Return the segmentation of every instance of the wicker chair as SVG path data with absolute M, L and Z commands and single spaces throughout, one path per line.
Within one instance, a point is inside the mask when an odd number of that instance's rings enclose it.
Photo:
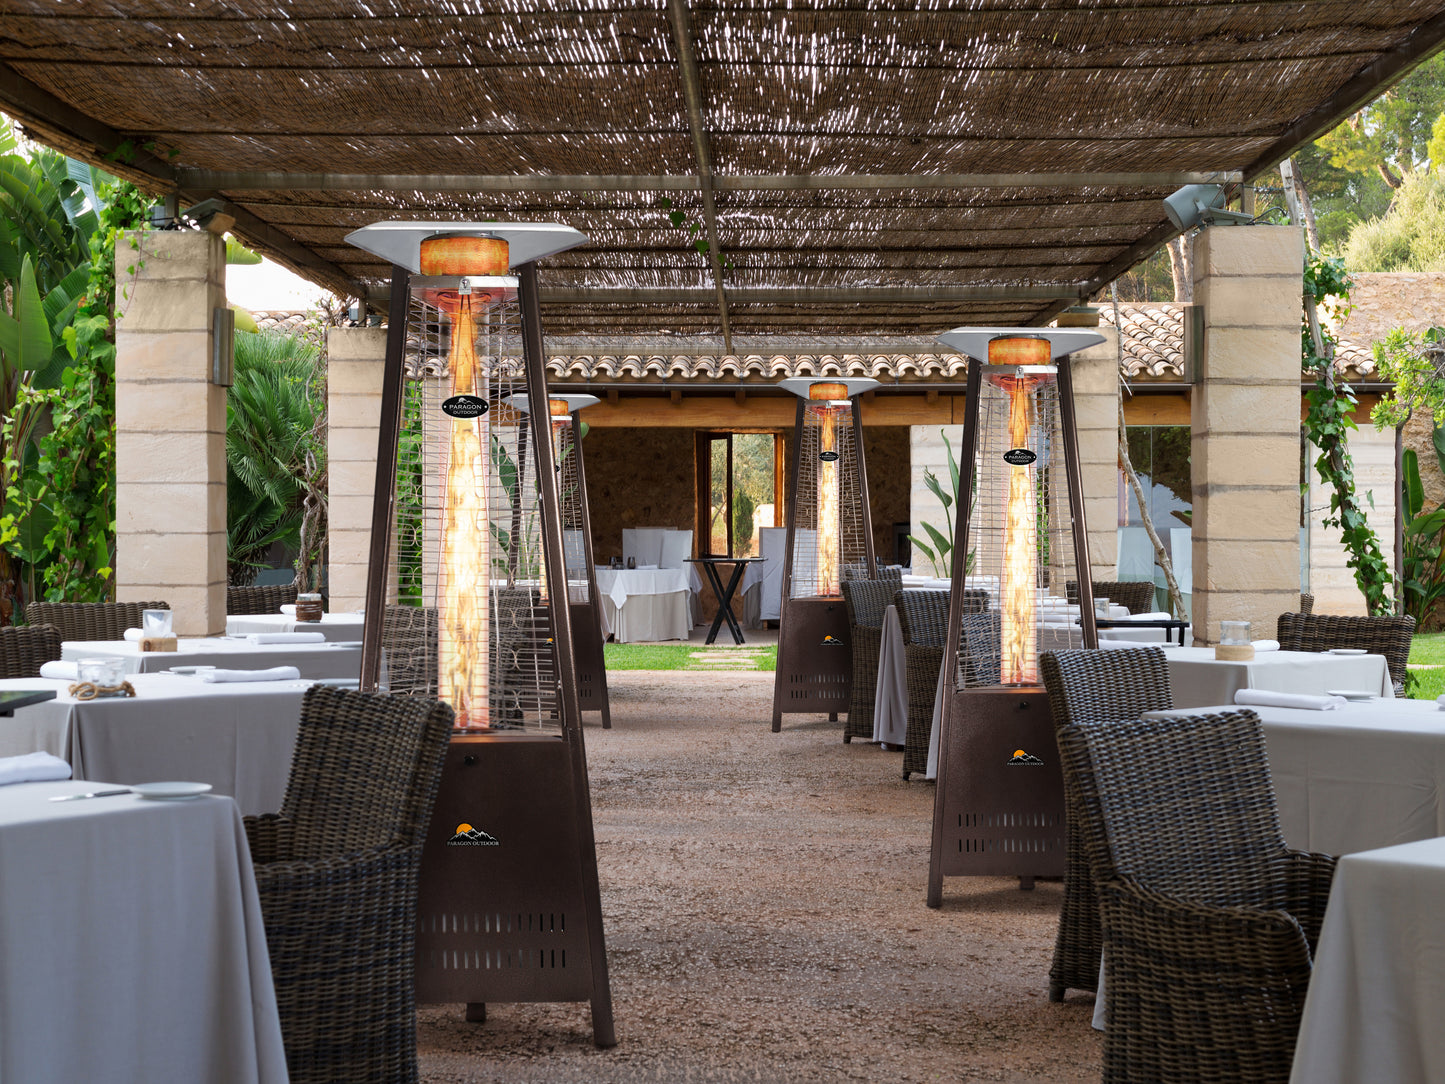
M 1379 617 L 1283 613 L 1277 618 L 1277 639 L 1282 650 L 1321 652 L 1336 648 L 1353 648 L 1384 655 L 1396 695 L 1403 695 L 1412 636 L 1417 621 L 1412 616 L 1383 616 Z
M 1065 727 L 1058 735 L 1063 772 L 1079 798 L 1104 931 L 1108 1023 L 1102 1080 L 1108 1084 L 1169 1081 L 1173 1084 L 1283 1084 L 1288 1079 L 1299 1022 L 1336 860 L 1286 848 L 1280 828 L 1261 726 L 1254 712 L 1239 711 L 1150 721 L 1124 721 Z
M 388 689 L 395 695 L 435 699 L 438 695 L 437 660 L 438 656 L 438 613 L 434 607 L 385 606 L 382 633 L 382 647 L 387 667 Z
M 266 615 L 279 613 L 282 605 L 296 603 L 298 591 L 294 583 L 286 585 L 227 587 L 226 611 L 228 615 Z
M 874 726 L 874 705 L 877 688 L 877 674 L 881 650 L 881 632 L 886 609 L 898 588 L 885 580 L 843 579 L 841 587 L 849 621 L 852 658 L 852 674 L 849 706 L 844 731 L 844 742 L 848 743 L 855 737 L 872 740 Z
M 901 589 L 902 583 L 902 566 L 885 566 L 879 565 L 876 580 L 890 585 L 890 601 L 892 594 Z M 869 579 L 866 562 L 845 563 L 842 568 L 841 580 L 845 581 L 852 580 L 865 580 Z
M 1094 599 L 1107 599 L 1113 603 L 1125 606 L 1131 614 L 1151 613 L 1156 609 L 1154 583 L 1147 581 L 1092 581 Z M 1077 581 L 1071 580 L 1066 582 L 1066 594 L 1068 602 L 1075 605 L 1079 604 L 1079 590 Z
M 48 624 L 58 629 L 63 641 L 89 641 L 122 640 L 126 629 L 140 627 L 142 622 L 141 614 L 144 609 L 170 609 L 168 602 L 61 603 L 41 602 L 30 602 L 26 608 L 27 623 L 31 625 Z
M 413 978 L 417 871 L 454 716 L 445 704 L 314 686 L 303 698 L 298 739 L 281 813 L 245 818 L 262 911 L 291 1082 L 415 1082 L 417 1078 Z
M 1142 712 L 1173 707 L 1167 660 L 1162 648 L 1144 647 L 1103 650 L 1078 650 L 1041 654 L 1040 667 L 1056 730 L 1066 727 L 1137 718 Z M 1064 895 L 1049 982 L 1049 1000 L 1061 1002 L 1067 989 L 1090 990 L 1096 989 L 1102 944 L 1097 898 L 1089 867 L 1083 831 L 1086 822 L 1077 809 L 1077 800 L 1066 784 L 1067 853 Z
M 0 678 L 31 678 L 39 676 L 39 668 L 45 662 L 60 659 L 62 654 L 62 638 L 58 629 L 48 624 L 0 627 Z
M 903 636 L 908 711 L 902 775 L 906 781 L 913 772 L 926 772 L 936 690 L 943 659 L 948 613 L 948 590 L 899 590 L 894 597 Z M 967 616 L 986 614 L 989 594 L 983 589 L 968 589 L 964 591 L 965 636 L 968 631 Z
M 1308 615 L 1312 613 L 1314 602 L 1315 600 L 1313 595 L 1309 593 L 1301 593 L 1300 598 L 1300 606 L 1299 613 Z

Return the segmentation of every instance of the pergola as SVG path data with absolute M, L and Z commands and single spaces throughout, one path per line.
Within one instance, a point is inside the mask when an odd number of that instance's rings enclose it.
M 1215 182 L 1238 188 L 1335 124 L 1434 51 L 1445 37 L 1445 3 L 1438 0 L 972 0 L 951 10 L 905 0 L 872 6 L 670 0 L 589 3 L 393 0 L 363 5 L 330 0 L 234 0 L 178 5 L 149 0 L 6 0 L 0 41 L 0 103 L 34 138 L 142 183 L 181 207 L 219 198 L 242 240 L 330 289 L 381 305 L 389 270 L 341 240 L 348 231 L 383 218 L 560 219 L 589 234 L 593 243 L 547 262 L 542 297 L 548 329 L 557 334 L 714 336 L 721 353 L 741 353 L 750 336 L 849 338 L 906 333 L 921 342 L 955 324 L 1038 324 L 1094 293 L 1172 236 L 1159 199 L 1186 182 Z

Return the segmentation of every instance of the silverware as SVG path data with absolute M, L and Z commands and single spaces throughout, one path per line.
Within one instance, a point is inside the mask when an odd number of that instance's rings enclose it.
M 132 793 L 131 788 L 116 788 L 91 792 L 51 797 L 50 801 L 54 802 L 113 796 Z

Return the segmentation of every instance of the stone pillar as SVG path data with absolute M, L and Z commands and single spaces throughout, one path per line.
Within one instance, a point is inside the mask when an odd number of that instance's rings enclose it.
M 1300 583 L 1300 399 L 1303 242 L 1298 228 L 1286 226 L 1207 228 L 1196 241 L 1194 295 L 1205 315 L 1203 351 L 1191 405 L 1192 438 L 1193 630 L 1196 643 L 1217 643 L 1221 619 L 1249 620 L 1254 638 L 1273 638 L 1278 613 L 1298 610 Z
M 142 231 L 126 234 L 117 244 L 117 300 L 116 423 L 117 490 L 116 591 L 118 601 L 167 601 L 175 612 L 175 628 L 182 637 L 225 633 L 227 567 L 225 430 L 227 388 L 211 383 L 214 310 L 225 306 L 225 245 L 220 235 L 195 231 Z
M 1117 329 L 1101 325 L 1097 331 L 1105 337 L 1105 342 L 1072 355 L 1070 360 L 1083 484 L 1084 510 L 1089 547 L 1091 580 L 1117 580 L 1118 494 L 1118 420 L 1119 372 L 1117 350 Z
M 332 611 L 356 611 L 364 606 L 368 564 L 383 374 L 387 332 L 384 328 L 332 328 L 327 331 L 328 385 L 328 570 L 329 604 Z
M 1333 489 L 1321 482 L 1313 464 L 1320 452 L 1312 443 L 1307 454 L 1309 477 L 1309 591 L 1315 595 L 1314 613 L 1366 616 L 1366 600 L 1346 562 L 1349 555 L 1342 544 L 1340 528 L 1323 526 L 1322 520 L 1328 516 Z M 1395 468 L 1393 428 L 1377 431 L 1363 407 L 1354 414 L 1360 428 L 1349 435 L 1348 448 L 1354 461 L 1356 487 L 1387 562 L 1394 567 Z M 1428 444 L 1420 459 L 1422 475 L 1434 464 L 1434 452 Z

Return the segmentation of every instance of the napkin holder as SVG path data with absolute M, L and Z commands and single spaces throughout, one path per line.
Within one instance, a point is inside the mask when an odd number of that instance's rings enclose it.
M 1215 660 L 1237 662 L 1252 661 L 1255 657 L 1255 647 L 1251 644 L 1217 644 L 1215 650 Z
M 142 637 L 139 643 L 139 651 L 144 653 L 149 652 L 178 652 L 178 638 L 174 636 L 166 637 Z

